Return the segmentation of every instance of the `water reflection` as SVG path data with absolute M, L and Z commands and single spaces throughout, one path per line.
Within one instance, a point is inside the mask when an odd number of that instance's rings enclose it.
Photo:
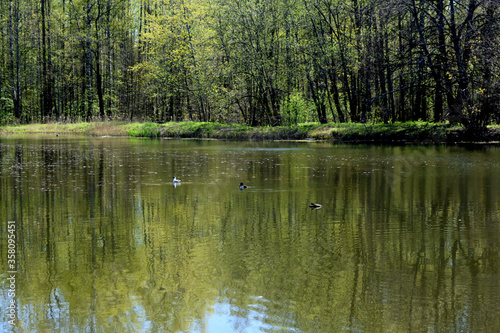
M 248 298 L 248 304 L 245 304 L 245 308 L 241 308 L 235 305 L 230 304 L 229 300 L 222 302 L 217 302 L 212 308 L 213 313 L 207 313 L 203 322 L 195 321 L 191 329 L 192 332 L 202 332 L 206 331 L 213 332 L 263 332 L 270 331 L 293 332 L 301 332 L 297 327 L 293 319 L 293 314 L 285 311 L 273 315 L 269 313 L 274 308 L 274 304 L 260 296 L 254 296 Z
M 494 146 L 478 150 L 455 147 L 374 147 L 303 143 L 249 143 L 103 138 L 29 137 L 0 138 L 0 210 L 3 221 L 15 220 L 18 227 L 19 264 L 18 287 L 20 331 L 72 331 L 77 330 L 155 332 L 253 332 L 257 331 L 330 332 L 345 330 L 373 332 L 386 331 L 489 331 L 500 327 L 499 240 L 500 150 Z M 6 238 L 1 241 L 2 261 L 6 261 Z M 174 175 L 182 179 L 181 187 L 172 183 Z M 321 204 L 321 209 L 310 209 L 311 202 Z M 240 181 L 249 186 L 243 191 L 238 188 Z M 8 300 L 2 295 L 2 306 Z

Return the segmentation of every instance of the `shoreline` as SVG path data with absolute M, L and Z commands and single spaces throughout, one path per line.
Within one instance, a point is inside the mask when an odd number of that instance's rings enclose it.
M 411 122 L 387 124 L 380 123 L 370 124 L 346 123 L 331 123 L 327 124 L 311 123 L 305 123 L 296 125 L 271 127 L 267 126 L 255 127 L 238 124 L 228 124 L 201 122 L 173 122 L 163 123 L 141 122 L 106 121 L 102 122 L 86 122 L 62 124 L 55 123 L 19 125 L 6 125 L 0 127 L 0 135 L 19 134 L 62 134 L 96 136 L 118 136 L 156 138 L 169 138 L 214 139 L 244 141 L 328 141 L 342 143 L 397 144 L 429 145 L 436 144 L 500 144 L 500 125 L 489 126 L 486 132 L 479 135 L 475 133 L 468 133 L 459 125 L 419 122 Z

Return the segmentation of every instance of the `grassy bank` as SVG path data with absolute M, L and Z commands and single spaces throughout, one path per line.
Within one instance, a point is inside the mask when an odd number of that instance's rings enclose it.
M 182 138 L 224 139 L 235 140 L 301 140 L 310 139 L 346 142 L 406 142 L 422 144 L 431 143 L 477 141 L 500 141 L 500 126 L 490 126 L 488 132 L 478 136 L 467 132 L 459 125 L 441 124 L 422 122 L 412 122 L 385 124 L 332 123 L 328 124 L 308 123 L 290 126 L 268 127 L 251 127 L 239 124 L 227 124 L 200 122 L 172 122 L 160 124 L 148 122 L 138 123 L 110 121 L 106 122 L 77 123 L 67 124 L 43 124 L 15 125 L 0 127 L 0 134 L 40 133 L 55 134 L 66 134 L 104 136 L 124 136 L 157 138 L 161 137 Z

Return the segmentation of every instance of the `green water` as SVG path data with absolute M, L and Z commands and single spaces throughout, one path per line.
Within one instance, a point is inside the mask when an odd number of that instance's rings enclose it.
M 291 143 L 155 140 L 53 136 L 0 136 L 0 200 L 1 244 L 0 301 L 3 313 L 1 331 L 11 330 L 6 308 L 9 304 L 8 221 L 16 222 L 17 270 L 16 276 L 17 332 L 344 332 L 497 332 L 500 328 L 500 149 L 495 147 L 397 147 L 334 145 L 327 143 Z M 320 209 L 310 210 L 310 202 L 322 204 Z M 180 185 L 172 185 L 173 175 L 182 180 Z M 240 181 L 249 187 L 240 191 Z

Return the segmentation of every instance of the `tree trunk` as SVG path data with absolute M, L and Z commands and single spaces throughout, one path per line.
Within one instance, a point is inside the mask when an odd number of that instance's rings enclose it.
M 98 98 L 99 108 L 99 115 L 101 119 L 101 120 L 105 120 L 106 115 L 105 113 L 105 109 L 103 93 L 103 88 L 101 71 L 100 67 L 101 67 L 98 61 L 99 58 L 100 60 L 100 43 L 97 43 L 97 52 L 95 69 L 96 77 L 96 86 Z
M 10 13 L 9 18 L 10 24 L 9 35 L 10 61 L 10 66 L 12 91 L 11 93 L 14 106 L 14 115 L 17 119 L 21 119 L 21 107 L 20 74 L 20 62 L 19 39 L 19 0 L 11 1 Z
M 41 6 L 42 52 L 42 81 L 41 104 L 41 112 L 42 118 L 47 118 L 52 116 L 53 106 L 53 95 L 52 91 L 53 81 L 52 65 L 50 51 L 50 25 L 46 22 L 50 14 L 49 0 L 41 0 Z
M 91 33 L 92 25 L 92 18 L 91 14 L 93 5 L 92 5 L 90 0 L 87 0 L 86 11 L 86 24 L 87 32 L 85 40 L 85 82 L 86 104 L 86 113 L 85 117 L 88 122 L 92 118 L 93 110 L 93 99 L 92 78 L 93 74 L 92 61 L 92 53 L 91 49 L 92 43 L 92 37 Z

